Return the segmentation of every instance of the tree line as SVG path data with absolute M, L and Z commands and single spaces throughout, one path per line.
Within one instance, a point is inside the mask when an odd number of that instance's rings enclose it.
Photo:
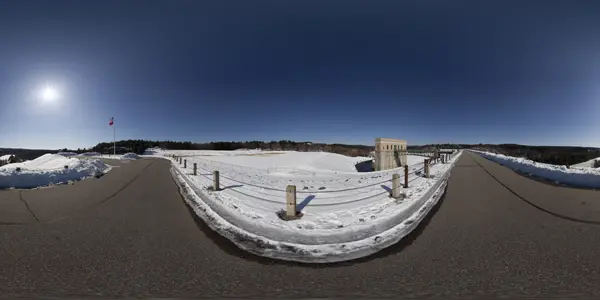
M 336 144 L 332 144 L 305 142 L 297 142 L 289 140 L 269 141 L 220 141 L 205 143 L 194 143 L 187 141 L 183 142 L 173 141 L 128 140 L 116 141 L 117 148 L 126 148 L 135 153 L 142 154 L 145 149 L 157 147 L 170 150 L 221 150 L 258 149 L 276 151 L 290 151 L 313 152 L 320 151 L 336 153 L 351 156 L 368 156 L 370 152 L 374 150 L 374 146 Z M 80 152 L 91 151 L 103 153 L 110 153 L 114 143 L 108 142 L 102 142 L 89 149 L 78 149 L 73 152 Z

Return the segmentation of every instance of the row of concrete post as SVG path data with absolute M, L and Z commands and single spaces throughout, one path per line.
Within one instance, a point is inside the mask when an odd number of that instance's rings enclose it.
M 214 191 L 219 191 L 220 189 L 219 171 L 214 170 L 216 171 L 213 171 L 213 185 L 212 187 Z M 183 163 L 183 167 L 187 169 L 187 160 L 177 156 L 173 155 L 173 159 L 181 164 Z M 193 163 L 193 175 L 196 176 L 197 174 L 197 163 Z
M 296 185 L 288 185 L 286 188 L 286 213 L 287 217 L 293 217 L 297 215 L 297 204 Z M 436 162 L 447 163 L 449 159 L 455 156 L 455 153 L 451 154 L 443 154 L 424 160 L 424 174 L 426 178 L 430 178 L 430 166 L 432 162 Z M 400 180 L 400 174 L 392 174 L 392 186 L 391 197 L 395 199 L 400 199 L 403 197 L 402 192 L 402 186 Z M 213 185 L 212 187 L 214 191 L 220 191 L 219 172 L 215 170 L 213 173 Z M 409 169 L 406 164 L 404 167 L 404 182 L 403 187 L 408 188 Z M 179 164 L 183 163 L 183 167 L 187 169 L 187 160 L 174 155 L 172 156 Z M 197 164 L 193 163 L 193 175 L 197 175 Z

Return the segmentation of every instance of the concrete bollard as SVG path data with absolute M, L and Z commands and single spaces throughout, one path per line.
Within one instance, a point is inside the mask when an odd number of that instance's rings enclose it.
M 214 171 L 213 174 L 213 189 L 214 191 L 218 191 L 220 190 L 219 175 L 219 171 Z
M 399 199 L 401 196 L 400 176 L 400 174 L 393 174 L 392 179 L 392 198 L 397 199 Z
M 409 170 L 408 165 L 405 165 L 404 168 L 405 177 L 404 188 L 408 188 L 408 176 L 409 178 L 408 174 Z
M 294 185 L 288 185 L 286 188 L 286 216 L 289 217 L 295 217 L 297 212 L 296 211 L 296 186 Z
M 428 178 L 430 177 L 430 169 L 429 160 L 425 160 L 424 168 L 425 170 L 425 177 Z
M 197 175 L 197 163 L 193 163 L 193 174 L 194 176 Z
M 184 162 L 184 168 L 187 168 L 187 159 L 185 159 Z

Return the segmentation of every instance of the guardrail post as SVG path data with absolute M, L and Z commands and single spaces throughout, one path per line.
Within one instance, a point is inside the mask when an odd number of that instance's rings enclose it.
M 219 171 L 214 171 L 213 174 L 213 189 L 214 191 L 218 191 L 220 190 L 219 177 Z
M 184 162 L 184 168 L 187 168 L 187 159 L 185 159 Z
M 194 176 L 197 175 L 197 163 L 193 163 L 193 174 Z
M 397 174 L 393 174 L 392 179 L 392 198 L 397 199 L 401 197 L 400 175 L 400 174 L 395 173 Z
M 430 163 L 429 159 L 426 159 L 424 163 L 425 175 L 426 178 L 429 178 L 430 172 L 430 168 L 429 161 Z
M 408 171 L 409 173 L 408 165 L 405 165 L 404 168 L 405 177 L 404 188 L 408 188 Z
M 295 217 L 297 212 L 296 211 L 296 186 L 294 185 L 288 185 L 286 188 L 286 216 L 289 217 Z

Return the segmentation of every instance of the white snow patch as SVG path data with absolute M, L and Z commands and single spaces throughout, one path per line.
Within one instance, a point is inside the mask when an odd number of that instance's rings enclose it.
M 32 188 L 50 185 L 62 184 L 92 176 L 99 176 L 109 171 L 110 167 L 99 160 L 91 159 L 82 160 L 75 158 L 70 158 L 56 154 L 45 154 L 33 160 L 25 162 L 10 164 L 0 167 L 0 188 Z
M 580 163 L 572 165 L 570 166 L 573 168 L 593 168 L 594 164 L 596 161 L 600 161 L 600 157 L 593 159 Z M 596 168 L 596 169 L 600 169 L 600 168 Z
M 165 151 L 159 147 L 154 147 L 156 148 L 149 148 L 144 151 L 143 155 L 152 156 L 164 156 Z
M 127 153 L 122 156 L 122 159 L 138 159 L 141 157 L 134 153 Z
M 566 166 L 560 166 L 536 162 L 525 158 L 519 158 L 475 150 L 470 150 L 488 159 L 508 167 L 513 170 L 562 184 L 578 187 L 591 188 L 600 188 L 600 169 L 567 168 Z
M 10 159 L 13 155 L 12 154 L 8 154 L 6 155 L 0 156 L 0 161 L 6 161 Z
M 211 161 L 187 152 L 188 169 L 174 161 L 173 175 L 182 189 L 188 203 L 212 228 L 228 238 L 242 248 L 259 255 L 303 262 L 330 262 L 347 260 L 369 255 L 391 245 L 413 230 L 442 195 L 452 167 L 458 155 L 453 158 L 449 164 L 436 164 L 431 167 L 432 178 L 422 178 L 423 165 L 410 166 L 409 171 L 409 188 L 403 190 L 405 198 L 401 201 L 390 198 L 392 174 L 399 173 L 400 169 L 366 173 L 318 173 L 314 175 L 285 175 L 269 174 L 263 169 L 243 167 Z M 297 185 L 297 207 L 303 214 L 301 219 L 293 221 L 282 221 L 276 213 L 285 208 L 285 187 L 289 184 Z M 219 170 L 222 190 L 211 191 L 213 170 Z M 190 168 L 194 162 L 197 166 L 198 176 L 193 176 Z

